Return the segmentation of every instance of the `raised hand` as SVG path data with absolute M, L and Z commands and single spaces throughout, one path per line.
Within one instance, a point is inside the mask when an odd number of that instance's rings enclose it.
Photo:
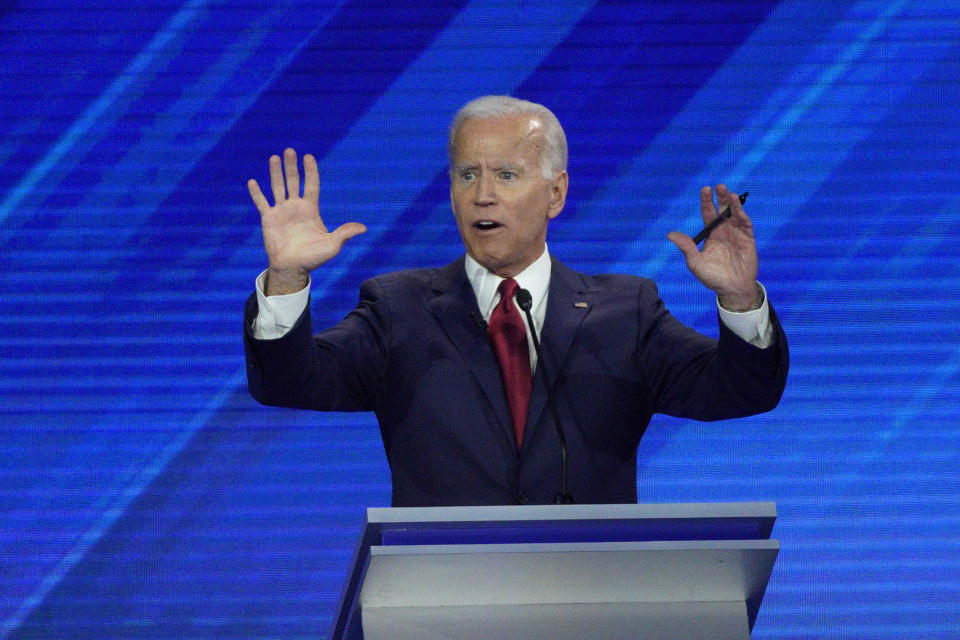
M 267 296 L 294 293 L 306 286 L 310 272 L 337 255 L 346 241 L 367 230 L 363 224 L 352 222 L 346 223 L 329 232 L 319 213 L 319 174 L 316 159 L 310 154 L 304 154 L 304 190 L 301 198 L 297 154 L 289 147 L 284 152 L 281 166 L 281 158 L 275 154 L 269 158 L 269 169 L 274 205 L 271 207 L 255 179 L 250 179 L 247 184 L 251 196 L 260 214 L 265 248 L 269 260 L 266 289 Z
M 758 262 L 752 224 L 749 218 L 744 212 L 737 194 L 729 192 L 723 183 L 716 187 L 717 203 L 721 211 L 729 206 L 732 214 L 730 218 L 719 225 L 704 242 L 702 250 L 698 250 L 697 246 L 688 235 L 676 231 L 669 233 L 668 237 L 684 254 L 688 268 L 704 285 L 716 292 L 719 301 L 723 308 L 732 311 L 743 311 L 756 308 L 761 300 L 756 283 Z M 705 225 L 717 217 L 717 209 L 714 205 L 712 191 L 708 185 L 700 190 L 701 213 Z

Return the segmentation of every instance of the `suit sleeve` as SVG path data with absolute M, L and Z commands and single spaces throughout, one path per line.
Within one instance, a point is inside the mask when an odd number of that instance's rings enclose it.
M 390 321 L 389 306 L 380 286 L 373 280 L 362 285 L 359 304 L 344 320 L 316 336 L 312 335 L 309 304 L 289 332 L 279 339 L 259 340 L 253 336 L 252 323 L 258 312 L 256 295 L 251 295 L 246 304 L 243 329 L 248 387 L 251 394 L 258 402 L 266 405 L 329 411 L 362 411 L 375 409 L 382 392 L 387 360 Z
M 774 310 L 770 306 L 770 317 L 774 338 L 767 348 L 759 348 L 743 340 L 718 320 L 719 340 L 713 340 L 683 325 L 666 310 L 652 282 L 646 281 L 640 292 L 638 308 L 642 330 L 640 338 L 639 357 L 655 411 L 675 416 L 703 420 L 719 420 L 747 416 L 771 410 L 778 404 L 785 387 L 789 360 L 787 341 Z

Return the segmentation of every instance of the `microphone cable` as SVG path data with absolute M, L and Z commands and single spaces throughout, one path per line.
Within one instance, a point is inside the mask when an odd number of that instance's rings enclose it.
M 523 288 L 518 288 L 516 295 L 517 305 L 525 312 L 538 361 L 538 366 L 542 369 L 546 393 L 546 404 L 553 417 L 561 450 L 561 485 L 560 492 L 554 496 L 554 504 L 574 504 L 573 496 L 567 491 L 568 464 L 567 459 L 567 447 L 566 440 L 557 409 L 554 403 L 541 349 L 531 312 L 532 302 L 532 296 L 529 291 Z

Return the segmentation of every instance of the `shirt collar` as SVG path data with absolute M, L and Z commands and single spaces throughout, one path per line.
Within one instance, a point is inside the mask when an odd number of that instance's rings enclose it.
M 514 277 L 520 287 L 528 290 L 532 297 L 532 308 L 535 316 L 538 316 L 538 324 L 542 323 L 544 305 L 548 290 L 552 266 L 548 250 L 546 246 L 540 257 L 520 273 Z M 488 320 L 496 304 L 499 300 L 498 287 L 503 278 L 491 272 L 477 262 L 468 254 L 465 258 L 465 266 L 466 274 L 475 294 L 479 308 L 483 316 L 484 320 Z

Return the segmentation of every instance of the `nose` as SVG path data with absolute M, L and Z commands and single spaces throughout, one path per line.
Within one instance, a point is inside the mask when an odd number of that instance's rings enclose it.
M 495 178 L 488 172 L 483 172 L 477 180 L 478 185 L 475 197 L 475 204 L 478 206 L 488 206 L 496 204 Z

